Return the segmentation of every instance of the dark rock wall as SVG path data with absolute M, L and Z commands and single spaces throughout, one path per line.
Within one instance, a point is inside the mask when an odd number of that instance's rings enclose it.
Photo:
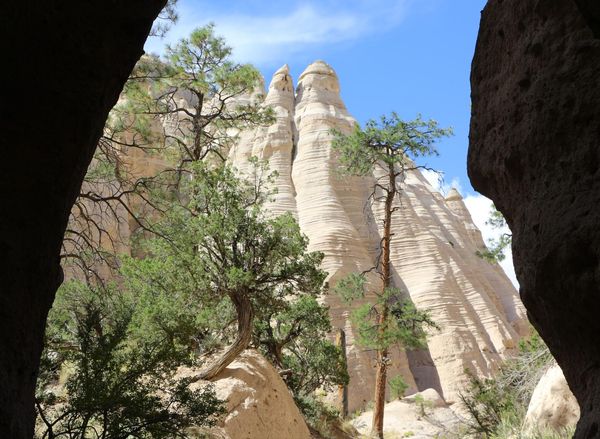
M 116 101 L 126 78 L 142 52 L 142 46 L 153 22 L 166 0 L 38 0 L 10 0 L 3 3 L 0 18 L 0 144 L 0 252 L 2 259 L 0 266 L 0 438 L 32 438 L 34 415 L 34 390 L 46 317 L 62 277 L 59 261 L 59 250 L 69 213 L 109 111 Z
M 490 0 L 483 11 L 471 76 L 472 108 L 468 169 L 472 184 L 479 191 L 492 199 L 505 216 L 513 232 L 513 254 L 522 297 L 530 318 L 556 357 L 580 405 L 582 415 L 576 434 L 578 438 L 600 438 L 600 38 L 600 2 L 596 0 Z

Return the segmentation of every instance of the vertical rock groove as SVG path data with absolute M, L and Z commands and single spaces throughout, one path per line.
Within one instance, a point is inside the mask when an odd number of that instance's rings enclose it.
M 428 350 L 407 354 L 396 349 L 391 353 L 393 362 L 390 377 L 401 372 L 413 389 L 437 388 L 449 401 L 456 401 L 458 392 L 466 382 L 464 368 L 483 375 L 491 374 L 498 366 L 506 351 L 514 348 L 519 337 L 528 331 L 524 310 L 512 285 L 499 266 L 487 263 L 474 254 L 485 245 L 459 194 L 453 189 L 445 199 L 430 186 L 420 172 L 414 171 L 407 176 L 403 189 L 400 209 L 395 213 L 392 247 L 393 283 L 404 290 L 421 309 L 430 309 L 434 319 L 443 329 L 430 335 Z M 301 229 L 310 239 L 310 250 L 323 252 L 325 256 L 323 267 L 329 274 L 328 282 L 332 283 L 352 272 L 367 270 L 373 266 L 380 242 L 382 206 L 367 204 L 373 177 L 342 177 L 337 170 L 337 159 L 331 148 L 331 127 L 349 133 L 355 123 L 341 99 L 338 78 L 333 69 L 321 60 L 306 67 L 299 78 L 295 97 L 286 65 L 274 74 L 265 103 L 272 106 L 277 116 L 275 125 L 245 134 L 230 155 L 230 161 L 241 170 L 251 154 L 271 161 L 271 169 L 278 171 L 279 202 L 268 207 L 273 214 L 290 211 L 297 215 Z M 353 411 L 371 399 L 374 382 L 373 357 L 354 343 L 354 332 L 349 320 L 349 307 L 334 295 L 327 295 L 324 300 L 329 306 L 334 327 L 344 329 L 348 337 L 348 361 L 351 377 L 348 410 Z M 374 288 L 381 282 L 374 277 L 371 281 Z M 297 150 L 292 160 L 294 144 Z

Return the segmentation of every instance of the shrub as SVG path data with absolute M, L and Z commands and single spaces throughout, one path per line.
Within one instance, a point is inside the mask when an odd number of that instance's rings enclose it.
M 520 432 L 533 390 L 548 367 L 554 361 L 548 349 L 538 334 L 534 331 L 532 336 L 519 342 L 518 355 L 506 362 L 494 379 L 476 377 L 467 370 L 470 378 L 470 383 L 467 390 L 459 396 L 469 415 L 468 426 L 468 434 L 476 437 L 495 438 L 501 438 L 514 436 L 521 437 Z M 553 436 L 538 436 L 542 438 Z
M 409 386 L 404 380 L 401 375 L 397 375 L 392 378 L 389 381 L 390 392 L 393 399 L 401 400 Z

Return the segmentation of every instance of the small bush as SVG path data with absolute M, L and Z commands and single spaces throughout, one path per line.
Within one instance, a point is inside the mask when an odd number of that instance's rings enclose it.
M 414 399 L 416 407 L 418 408 L 418 414 L 419 418 L 425 417 L 428 415 L 427 411 L 433 408 L 433 403 L 430 401 L 425 399 L 422 395 L 418 394 L 417 394 Z
M 470 377 L 470 384 L 467 390 L 459 396 L 469 415 L 467 431 L 469 436 L 499 439 L 510 437 L 522 437 L 521 430 L 531 396 L 535 387 L 544 373 L 554 360 L 539 335 L 534 331 L 532 336 L 520 342 L 518 355 L 506 362 L 494 379 L 480 378 L 466 371 Z M 553 435 L 535 435 L 530 439 L 547 439 L 570 436 Z
M 307 424 L 315 430 L 322 436 L 326 438 L 330 436 L 329 431 L 330 425 L 338 421 L 339 421 L 339 411 L 330 405 L 326 403 L 317 397 L 311 396 L 297 396 L 294 398 L 297 405 L 303 414 Z
M 391 395 L 393 399 L 397 399 L 399 400 L 403 398 L 405 393 L 409 386 L 404 380 L 401 375 L 396 375 L 388 381 L 389 386 Z
M 467 391 L 460 395 L 461 400 L 470 415 L 469 432 L 477 437 L 482 436 L 488 438 L 492 436 L 498 429 L 504 419 L 513 417 L 522 418 L 523 413 L 516 413 L 520 408 L 515 402 L 514 394 L 501 386 L 497 380 L 491 379 L 481 379 L 473 375 L 467 370 L 470 380 L 470 385 Z

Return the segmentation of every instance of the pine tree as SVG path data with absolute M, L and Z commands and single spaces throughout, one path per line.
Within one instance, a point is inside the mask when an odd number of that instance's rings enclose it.
M 376 171 L 384 176 L 375 180 L 370 199 L 373 203 L 383 203 L 382 235 L 380 253 L 374 269 L 381 281 L 380 289 L 376 293 L 377 301 L 360 307 L 354 313 L 354 319 L 358 326 L 359 343 L 377 350 L 377 367 L 374 397 L 374 408 L 372 434 L 383 439 L 383 424 L 387 370 L 389 363 L 389 347 L 395 343 L 407 348 L 418 347 L 424 343 L 425 337 L 423 326 L 435 326 L 426 312 L 418 311 L 411 302 L 402 299 L 402 292 L 393 286 L 390 256 L 393 234 L 392 235 L 393 213 L 399 209 L 398 200 L 401 194 L 403 181 L 409 171 L 420 168 L 413 161 L 420 157 L 437 154 L 434 144 L 437 139 L 451 134 L 451 130 L 440 128 L 434 120 L 425 121 L 419 116 L 413 121 L 402 121 L 395 112 L 388 117 L 382 116 L 379 124 L 372 120 L 368 121 L 363 129 L 357 124 L 351 134 L 345 135 L 338 131 L 334 131 L 333 149 L 337 151 L 342 172 L 350 175 L 371 176 Z M 365 277 L 357 274 L 339 282 L 337 289 L 348 299 L 364 295 Z

